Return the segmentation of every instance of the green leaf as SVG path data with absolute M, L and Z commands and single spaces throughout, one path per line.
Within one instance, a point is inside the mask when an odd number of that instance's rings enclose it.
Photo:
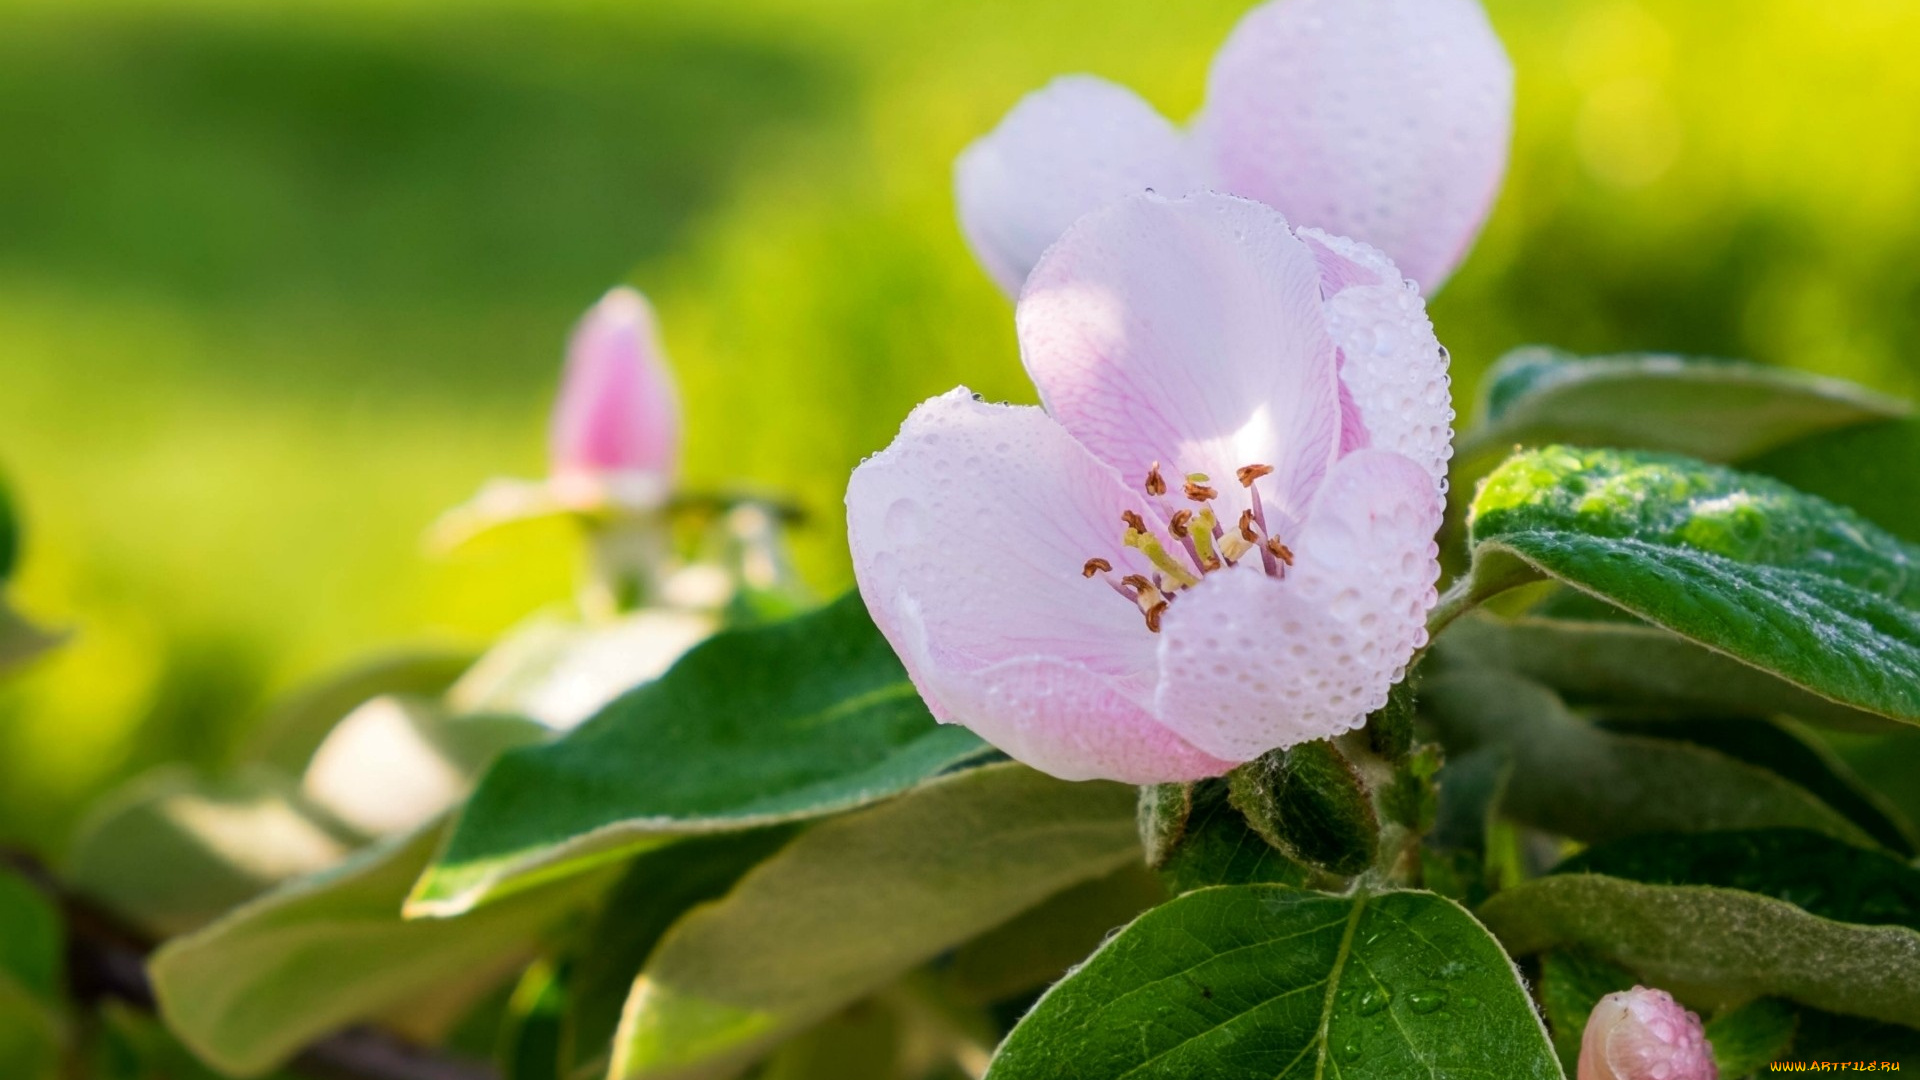
M 38 656 L 59 643 L 61 636 L 39 629 L 15 612 L 0 597 L 0 673 L 21 665 Z
M 474 655 L 463 651 L 429 651 L 378 656 L 298 691 L 272 707 L 255 729 L 244 756 L 296 775 L 304 771 L 312 755 L 336 724 L 365 702 L 384 695 L 431 697 L 441 694 L 473 663 Z
M 64 978 L 64 928 L 60 914 L 38 887 L 0 866 L 0 1062 L 6 1065 L 6 1075 L 24 1080 L 50 1080 L 57 1068 L 67 1035 L 61 995 Z
M 1920 1065 L 1920 1030 L 1821 1011 L 1802 1009 L 1800 1013 L 1798 1027 L 1791 1056 L 1787 1060 L 1810 1061 L 1841 1061 L 1868 1060 Z
M 1920 719 L 1920 553 L 1847 510 L 1770 480 L 1671 456 L 1553 448 L 1516 455 L 1487 479 L 1472 503 L 1473 580 L 1484 590 L 1504 587 L 1528 573 L 1556 578 L 1646 620 L 1839 703 L 1912 723 Z
M 1609 733 L 1572 715 L 1550 689 L 1512 675 L 1493 671 L 1459 671 L 1427 679 L 1421 705 L 1451 751 L 1460 754 L 1485 746 L 1505 747 L 1515 763 L 1501 811 L 1516 820 L 1583 841 L 1600 842 L 1641 833 L 1777 827 L 1807 827 L 1854 843 L 1871 844 L 1871 836 L 1844 816 L 1786 779 L 1713 750 L 1674 741 Z
M 1821 1009 L 1911 1025 L 1920 1020 L 1920 933 L 1902 926 L 1870 926 L 1826 920 L 1786 901 L 1739 890 L 1702 886 L 1653 885 L 1589 873 L 1551 875 L 1507 889 L 1483 905 L 1478 914 L 1515 956 L 1570 946 L 1585 946 L 1685 1000 L 1713 1006 L 1732 1006 L 1762 995 L 1783 997 Z
M 987 1080 L 1190 1080 L 1270 1080 L 1274 1078 L 1345 1077 L 1422 1080 L 1441 1075 L 1558 1079 L 1562 1072 L 1513 965 L 1483 928 L 1459 906 L 1428 892 L 1394 892 L 1333 896 L 1270 885 L 1245 885 L 1192 892 L 1144 914 L 1042 999 L 1001 1046 Z
M 1784 713 L 1827 726 L 1856 731 L 1904 730 L 1878 715 L 1841 705 L 1659 627 L 1628 617 L 1609 619 L 1571 619 L 1531 613 L 1506 618 L 1479 611 L 1452 624 L 1435 645 L 1435 658 L 1448 666 L 1470 664 L 1505 669 L 1549 685 L 1573 701 L 1633 712 L 1767 716 Z
M 688 838 L 642 854 L 631 863 L 576 946 L 567 1031 L 577 1061 L 605 1059 L 633 983 L 662 936 L 692 907 L 724 896 L 744 874 L 792 840 L 800 828 L 794 824 L 749 831 Z
M 1230 804 L 1227 781 L 1214 778 L 1192 785 L 1190 810 L 1182 836 L 1159 868 L 1168 890 L 1177 894 L 1217 885 L 1273 883 L 1303 886 L 1315 877 L 1315 871 L 1281 853 L 1250 828 L 1244 816 Z
M 1632 974 L 1580 948 L 1550 951 L 1542 959 L 1540 967 L 1539 996 L 1560 1062 L 1569 1076 L 1575 1075 L 1585 1028 L 1596 1005 L 1608 994 L 1632 989 L 1637 981 Z
M 944 981 L 955 998 L 965 1004 L 983 1006 L 1049 985 L 1098 948 L 1109 935 L 1168 897 L 1157 876 L 1140 864 L 1133 864 L 1102 878 L 1067 890 L 1000 927 L 960 947 L 943 970 Z
M 192 931 L 285 880 L 331 867 L 347 857 L 360 839 L 307 806 L 288 779 L 258 766 L 221 778 L 208 778 L 185 766 L 168 766 L 138 777 L 107 797 L 81 825 L 70 852 L 66 876 L 73 887 L 129 921 L 162 937 Z
M 10 493 L 4 479 L 0 477 L 0 584 L 10 578 L 18 560 L 20 545 L 20 526 Z
M 674 836 L 756 827 L 842 812 L 905 792 L 946 770 L 990 756 L 992 750 L 964 728 L 935 724 L 884 638 L 873 625 L 856 593 L 830 606 L 786 623 L 722 633 L 694 650 L 662 678 L 627 693 L 573 733 L 553 744 L 510 752 L 494 764 L 469 801 L 445 851 L 422 879 L 407 905 L 412 915 L 453 915 L 515 890 L 626 857 Z
M 512 994 L 502 1025 L 498 1058 L 504 1080 L 560 1080 L 564 1075 L 564 1020 L 567 1010 L 569 979 L 565 969 L 543 959 L 534 963 L 522 975 Z
M 1888 531 L 1911 542 L 1920 542 L 1920 421 L 1906 420 L 1832 432 L 1793 443 L 1743 464 L 1744 468 L 1778 479 L 1798 489 L 1850 507 Z
M 1845 382 L 1792 370 L 1745 362 L 1651 354 L 1577 357 L 1546 348 L 1528 347 L 1507 354 L 1487 373 L 1480 422 L 1462 438 L 1461 459 L 1468 463 L 1489 449 L 1502 452 L 1517 444 L 1538 445 L 1555 442 L 1671 451 L 1713 461 L 1736 462 L 1816 433 L 1907 415 L 1906 404 Z
M 617 1037 L 612 1079 L 726 1077 L 782 1039 L 884 985 L 941 952 L 992 928 L 1066 888 L 1111 872 L 1139 855 L 1134 788 L 1099 782 L 1065 783 L 1011 763 L 944 777 L 912 795 L 820 824 L 746 875 L 725 899 L 690 913 L 663 938 L 634 988 Z
M 163 1015 L 176 1034 L 207 1062 L 237 1076 L 258 1075 L 288 1059 L 304 1044 L 335 1029 L 447 987 L 477 997 L 523 962 L 549 925 L 583 904 L 607 883 L 604 874 L 586 875 L 530 891 L 468 916 L 450 920 L 406 921 L 400 915 L 401 902 L 441 839 L 441 829 L 429 828 L 407 837 L 379 843 L 332 870 L 292 882 L 191 935 L 169 941 L 150 960 L 149 971 Z
M 1762 1071 L 1770 1062 L 1786 1059 L 1793 1045 L 1799 1021 L 1799 1011 L 1789 1003 L 1775 998 L 1762 998 L 1712 1017 L 1705 1025 L 1705 1033 L 1721 1075 L 1726 1080 L 1736 1080 Z
M 1345 876 L 1355 876 L 1372 865 L 1379 853 L 1380 822 L 1366 786 L 1351 761 L 1329 740 L 1319 740 L 1271 752 L 1228 773 L 1229 800 L 1253 830 L 1290 858 Z
M 1488 866 L 1488 851 L 1497 811 L 1505 795 L 1513 770 L 1511 754 L 1503 747 L 1491 744 L 1448 759 L 1437 774 L 1438 800 L 1433 829 L 1423 840 L 1422 865 L 1425 885 L 1434 891 L 1471 907 L 1488 897 L 1493 883 Z
M 1786 901 L 1819 916 L 1840 922 L 1899 925 L 1920 931 L 1920 872 L 1885 853 L 1844 844 L 1826 836 L 1801 830 L 1777 829 L 1679 835 L 1645 836 L 1589 849 L 1563 862 L 1554 873 L 1589 873 L 1660 885 L 1705 885 L 1746 891 Z
M 515 628 L 484 655 L 447 692 L 447 704 L 453 712 L 525 716 L 557 731 L 571 730 L 625 692 L 664 673 L 690 649 L 712 635 L 720 623 L 716 615 L 675 609 L 647 608 L 607 621 L 582 622 L 549 616 L 539 616 Z
M 1859 779 L 1835 752 L 1790 721 L 1745 718 L 1695 717 L 1672 719 L 1619 719 L 1608 717 L 1600 723 L 1604 729 L 1618 733 L 1677 740 L 1712 749 L 1785 778 L 1853 821 L 1880 845 L 1909 857 L 1920 851 L 1914 827 L 1900 810 Z

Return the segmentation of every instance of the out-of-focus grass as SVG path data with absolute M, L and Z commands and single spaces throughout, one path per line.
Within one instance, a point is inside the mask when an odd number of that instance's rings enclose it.
M 658 300 L 689 408 L 688 472 L 695 483 L 751 482 L 795 492 L 817 513 L 802 558 L 822 590 L 847 584 L 838 497 L 850 466 L 885 443 L 913 402 L 962 382 L 989 396 L 1032 400 L 1017 363 L 1007 305 L 970 262 L 952 222 L 949 161 L 1023 93 L 1061 71 L 1088 70 L 1128 82 L 1176 116 L 1198 107 L 1207 61 L 1245 2 L 1112 0 L 483 0 L 0 0 L 0 461 L 23 499 L 31 532 L 20 600 L 44 620 L 76 628 L 73 645 L 0 693 L 0 831 L 56 847 L 85 799 L 116 778 L 163 757 L 220 762 L 264 694 L 367 649 L 416 639 L 480 639 L 567 590 L 573 557 L 563 529 L 507 535 L 446 562 L 421 557 L 418 531 L 490 473 L 537 474 L 544 416 L 566 324 L 607 285 L 629 274 Z M 1455 358 L 1463 413 L 1478 371 L 1508 345 L 1539 339 L 1583 350 L 1647 347 L 1754 356 L 1912 392 L 1920 333 L 1920 211 L 1911 195 L 1920 165 L 1920 11 L 1907 0 L 1490 0 L 1520 70 L 1519 132 L 1510 184 L 1478 252 L 1432 308 Z

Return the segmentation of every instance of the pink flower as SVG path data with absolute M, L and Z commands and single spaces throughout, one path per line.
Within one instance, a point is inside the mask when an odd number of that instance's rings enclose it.
M 1610 994 L 1598 1002 L 1587 1023 L 1578 1065 L 1578 1080 L 1718 1080 L 1719 1072 L 1698 1016 L 1684 1008 L 1666 992 L 1636 986 L 1632 991 Z
M 680 438 L 678 401 L 650 306 L 639 291 L 620 286 L 607 293 L 579 322 L 571 339 L 563 385 L 553 415 L 550 440 L 552 467 L 555 478 L 590 477 L 604 482 L 625 474 L 642 474 L 664 480 L 676 469 Z
M 891 446 L 856 469 L 847 496 L 851 550 L 862 595 L 935 715 L 967 726 L 1017 759 L 1061 778 L 1159 782 L 1213 776 L 1270 749 L 1349 731 L 1380 705 L 1420 644 L 1433 592 L 1450 417 L 1445 362 L 1417 293 L 1376 250 L 1288 224 L 1265 205 L 1216 193 L 1175 200 L 1138 195 L 1081 219 L 1044 257 L 1028 281 L 1016 314 L 1023 359 L 1045 408 L 984 404 L 962 388 L 919 405 Z
M 1080 215 L 1145 188 L 1174 196 L 1207 187 L 1264 201 L 1299 223 L 1364 241 L 1386 252 L 1402 271 L 1432 293 L 1463 258 L 1485 219 L 1504 174 L 1512 119 L 1512 67 L 1477 0 L 1274 0 L 1245 15 L 1213 63 L 1204 106 L 1187 132 L 1177 128 L 1130 90 L 1091 76 L 1064 77 L 1024 99 L 993 132 L 970 147 L 955 165 L 962 228 L 981 263 L 1011 296 L 1043 253 Z

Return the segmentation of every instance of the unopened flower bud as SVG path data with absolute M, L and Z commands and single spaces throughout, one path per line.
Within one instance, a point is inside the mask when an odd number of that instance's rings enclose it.
M 1636 986 L 1633 990 L 1608 995 L 1599 1002 L 1588 1019 L 1578 1065 L 1578 1080 L 1718 1080 L 1719 1072 L 1698 1016 L 1687 1010 L 1665 991 Z
M 551 434 L 552 469 L 556 477 L 637 473 L 669 476 L 676 466 L 680 439 L 677 395 L 649 304 L 636 289 L 621 287 L 613 289 L 582 318 L 571 339 L 563 384 L 553 418 Z

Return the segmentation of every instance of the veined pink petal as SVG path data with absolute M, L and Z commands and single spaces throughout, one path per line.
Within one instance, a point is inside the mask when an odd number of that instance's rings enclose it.
M 1130 90 L 1090 75 L 1062 77 L 1023 99 L 991 133 L 972 144 L 955 162 L 955 185 L 962 230 L 981 263 L 1010 296 L 1017 296 L 1025 279 L 1044 251 L 1082 215 L 1126 196 L 1151 189 L 1180 196 L 1200 185 L 1184 134 Z
M 1340 411 L 1333 348 L 1321 307 L 1321 276 L 1312 252 L 1271 208 L 1240 198 L 1204 192 L 1178 201 L 1151 195 L 1135 196 L 1082 218 L 1048 253 L 1030 277 L 1016 314 L 1023 359 L 1051 414 L 1092 452 L 1138 486 L 1153 463 L 1160 462 L 1177 487 L 1179 473 L 1205 473 L 1221 494 L 1226 521 L 1238 515 L 1245 498 L 1234 476 L 1243 465 L 1269 465 L 1276 471 L 1259 482 L 1270 524 L 1285 537 L 1308 503 L 1339 449 Z
M 671 474 L 676 466 L 679 449 L 679 405 L 650 306 L 638 291 L 622 286 L 611 291 L 582 318 L 571 339 L 563 383 L 553 417 L 550 437 L 552 468 L 557 475 L 632 472 Z
M 1248 562 L 1229 572 L 1213 574 L 1177 598 L 1163 620 L 1159 657 L 1161 675 L 1153 712 L 1158 719 L 1207 754 L 1243 762 L 1271 749 L 1351 731 L 1384 702 L 1417 648 L 1426 642 L 1425 615 L 1434 603 L 1441 502 L 1428 472 L 1403 456 L 1378 450 L 1359 450 L 1334 465 L 1293 547 L 1296 560 L 1283 579 L 1268 577 Z
M 1342 392 L 1343 453 L 1365 446 L 1391 451 L 1414 460 L 1429 472 L 1442 494 L 1445 490 L 1454 416 L 1449 390 L 1449 356 L 1438 342 L 1417 287 L 1401 278 L 1385 256 L 1365 245 L 1303 229 L 1300 234 L 1321 253 L 1323 274 L 1331 267 L 1341 285 L 1324 301 L 1328 328 L 1340 351 L 1338 368 Z
M 1578 1080 L 1718 1080 L 1719 1072 L 1699 1017 L 1679 1004 L 1665 991 L 1636 987 L 1632 991 L 1609 994 L 1596 1005 L 1584 1031 L 1577 1075 Z
M 911 610 L 924 625 L 924 662 L 946 673 L 973 672 L 1002 661 L 1040 656 L 1071 662 L 1130 684 L 1144 702 L 1153 677 L 1154 645 L 1139 611 L 1100 580 L 1082 577 L 1088 558 L 1107 558 L 1118 575 L 1152 572 L 1150 565 L 1121 543 L 1123 510 L 1138 510 L 1143 501 L 1038 408 L 984 404 L 963 388 L 926 401 L 910 414 L 893 444 L 855 469 L 847 494 L 849 539 L 858 585 L 877 624 L 904 657 L 910 650 L 903 614 Z M 945 684 L 914 670 L 923 690 Z
M 1269 203 L 1297 222 L 1365 241 L 1385 251 L 1403 271 L 1431 293 L 1452 273 L 1484 222 L 1505 171 L 1512 120 L 1512 67 L 1478 0 L 1274 0 L 1251 11 L 1237 26 L 1212 66 L 1206 104 L 1195 123 L 1195 137 L 1217 187 Z

